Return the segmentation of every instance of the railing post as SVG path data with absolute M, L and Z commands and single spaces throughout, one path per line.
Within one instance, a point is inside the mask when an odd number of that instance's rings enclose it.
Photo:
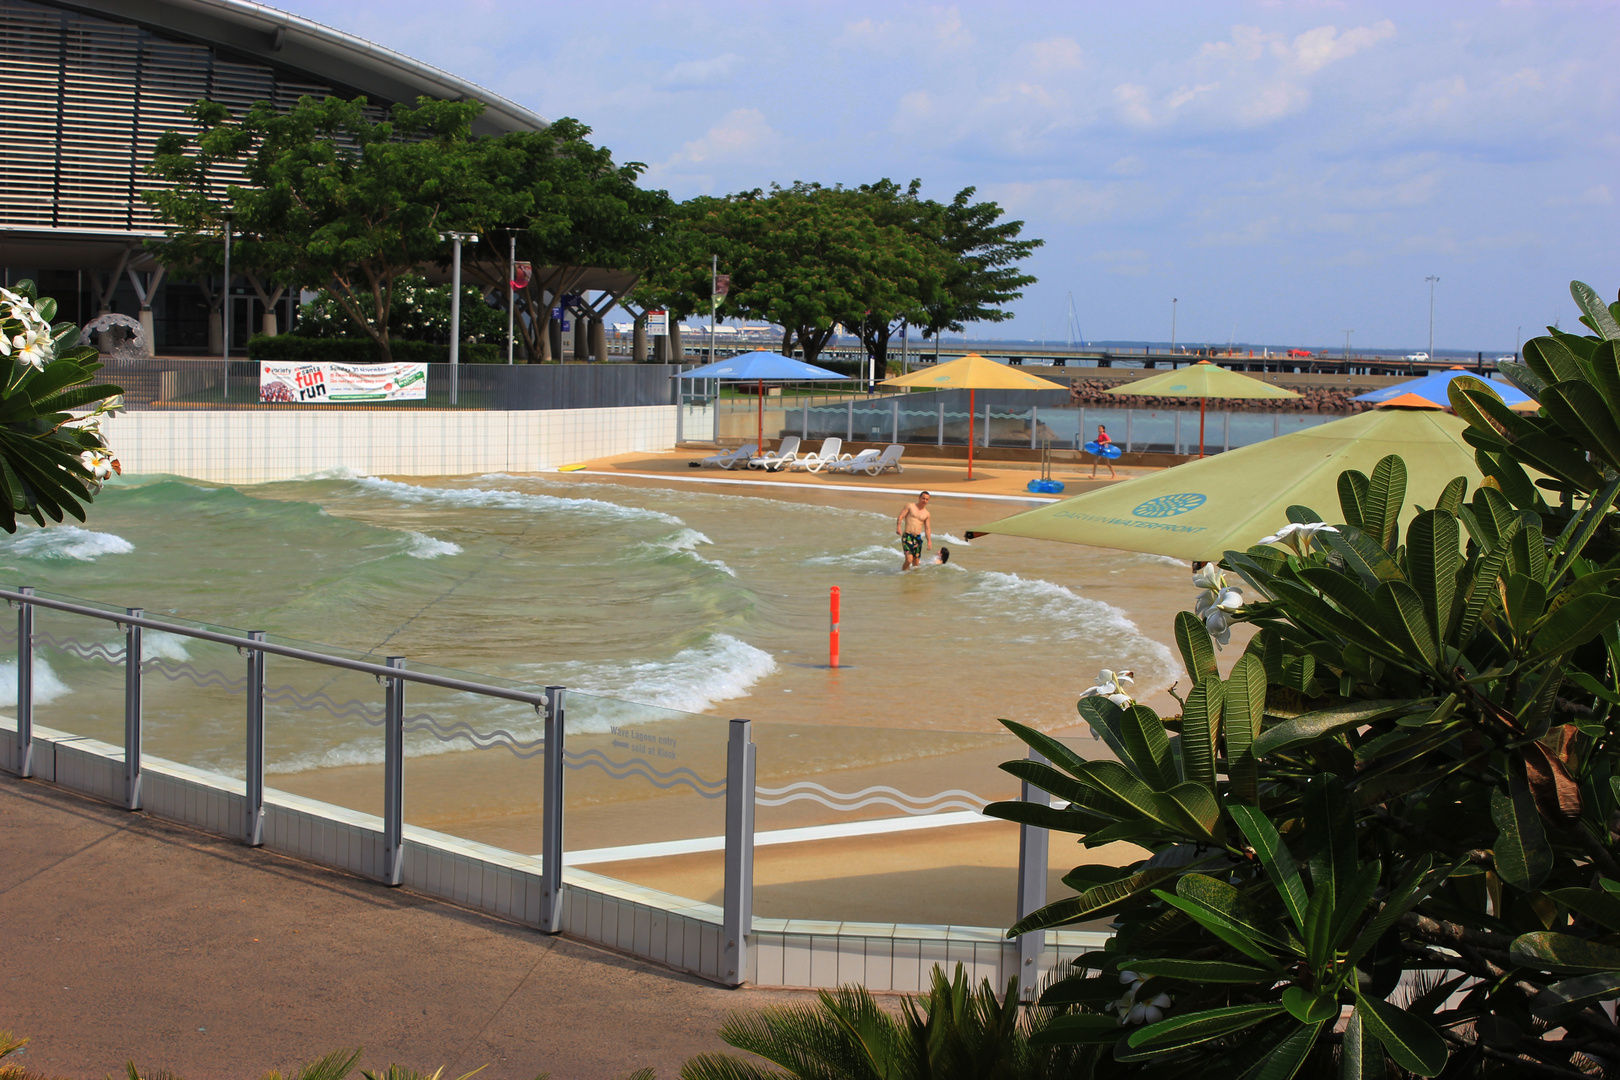
M 853 435 L 854 431 L 853 420 L 853 397 L 847 401 L 846 441 L 853 442 Z
M 726 817 L 724 875 L 722 952 L 720 966 L 722 981 L 733 986 L 740 985 L 747 980 L 748 937 L 752 930 L 752 916 L 756 751 L 751 739 L 751 720 L 733 719 L 730 723 L 727 754 Z
M 943 396 L 938 399 L 938 432 L 937 445 L 943 448 L 944 442 L 945 418 L 945 410 Z M 971 421 L 969 435 L 971 436 Z
M 1030 428 L 1030 446 L 1032 450 L 1036 449 L 1038 444 L 1036 433 L 1038 425 L 1038 407 L 1032 405 L 1031 409 Z
M 686 409 L 686 392 L 683 380 L 676 377 L 675 381 L 677 390 L 676 395 L 677 410 L 676 415 L 676 444 L 680 445 L 684 440 L 683 436 L 684 424 L 684 413 Z
M 141 809 L 141 732 L 142 708 L 142 627 L 129 622 L 125 627 L 125 800 L 126 809 L 133 811 Z M 144 609 L 129 608 L 126 613 L 134 618 L 144 616 Z
M 32 717 L 33 689 L 33 651 L 32 646 L 34 617 L 33 606 L 25 601 L 18 604 L 17 657 L 17 697 L 16 764 L 18 776 L 29 779 L 33 774 Z M 17 592 L 30 597 L 35 591 L 33 587 L 20 587 Z
M 564 845 L 564 742 L 566 689 L 561 686 L 547 686 L 544 725 L 544 763 L 542 801 L 542 890 L 539 928 L 550 935 L 561 930 Z
M 1182 448 L 1181 428 L 1182 414 L 1180 410 L 1174 410 L 1174 453 L 1181 454 Z
M 1023 823 L 1019 836 L 1019 873 L 1017 895 L 1017 919 L 1021 920 L 1046 905 L 1049 832 L 1044 828 Z M 1020 957 L 1019 980 L 1021 997 L 1025 1000 L 1034 1000 L 1041 976 L 1041 960 L 1045 946 L 1045 930 L 1035 930 L 1018 937 Z M 1026 780 L 1022 784 L 1021 798 L 1025 801 L 1051 805 L 1049 795 Z M 1027 753 L 1030 760 L 1046 764 L 1046 759 L 1032 748 Z
M 264 718 L 264 689 L 266 657 L 261 650 L 248 650 L 245 693 L 246 701 L 246 801 L 244 825 L 244 841 L 248 846 L 257 847 L 263 845 L 265 741 Z M 257 641 L 265 640 L 265 631 L 249 631 L 248 638 Z
M 1086 431 L 1085 409 L 1082 405 L 1078 411 L 1078 415 L 1077 432 L 1074 447 L 1076 451 L 1082 450 L 1085 442 L 1089 440 L 1085 439 Z
M 405 681 L 389 676 L 386 680 L 385 706 L 384 819 L 384 861 L 383 882 L 391 887 L 401 885 L 403 868 L 403 778 Z M 385 661 L 389 668 L 404 668 L 406 658 L 402 656 L 388 656 Z
M 1223 414 L 1223 452 L 1230 451 L 1231 447 L 1230 438 L 1230 426 L 1231 412 L 1228 411 Z
M 1127 408 L 1126 413 L 1126 452 L 1132 452 L 1132 441 L 1134 413 L 1134 408 Z
M 898 397 L 894 397 L 891 402 L 892 408 L 892 432 L 891 443 L 898 443 L 899 439 L 898 429 L 899 423 L 899 416 Z

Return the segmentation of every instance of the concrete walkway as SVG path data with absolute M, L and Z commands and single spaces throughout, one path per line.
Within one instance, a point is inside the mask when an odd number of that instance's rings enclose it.
M 396 1062 L 454 1077 L 488 1063 L 479 1080 L 551 1074 L 554 1080 L 613 1078 L 649 1065 L 671 1080 L 687 1056 L 725 1048 L 714 1033 L 728 1011 L 803 1000 L 810 995 L 776 991 L 730 991 L 645 963 L 359 879 L 79 797 L 46 784 L 0 774 L 0 1028 L 33 1039 L 24 1052 L 6 1060 L 45 1075 L 85 1078 L 121 1073 L 124 1061 L 188 1078 L 257 1077 L 345 1047 L 363 1047 L 365 1068 Z

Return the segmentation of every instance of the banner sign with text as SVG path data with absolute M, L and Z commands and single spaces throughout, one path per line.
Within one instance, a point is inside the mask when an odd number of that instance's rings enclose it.
M 422 400 L 426 399 L 427 365 L 422 363 L 399 363 L 356 365 L 337 363 L 305 363 L 260 361 L 260 402 L 265 403 L 338 403 Z

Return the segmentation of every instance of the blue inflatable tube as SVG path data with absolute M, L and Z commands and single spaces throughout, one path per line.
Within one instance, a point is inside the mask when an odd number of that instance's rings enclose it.
M 1119 446 L 1113 443 L 1102 444 L 1092 441 L 1084 444 L 1084 450 L 1090 454 L 1108 459 L 1119 458 L 1123 452 Z

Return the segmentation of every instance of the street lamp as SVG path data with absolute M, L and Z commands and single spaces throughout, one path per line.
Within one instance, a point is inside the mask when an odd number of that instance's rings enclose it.
M 1350 338 L 1354 331 L 1351 329 L 1345 329 L 1346 338 L 1346 342 L 1344 358 L 1348 362 L 1350 355 Z
M 452 265 L 451 321 L 450 332 L 449 362 L 451 366 L 450 403 L 454 407 L 458 402 L 459 325 L 461 269 L 461 246 L 463 242 L 476 243 L 479 238 L 477 233 L 450 231 L 438 234 L 441 241 L 451 240 L 453 244 Z
M 1431 363 L 1435 361 L 1434 346 L 1434 311 L 1435 285 L 1441 279 L 1437 276 L 1430 275 L 1426 279 L 1431 288 L 1429 323 L 1429 343 L 1428 356 Z
M 1170 346 L 1170 350 L 1173 359 L 1175 353 L 1176 345 L 1176 319 L 1178 298 L 1172 298 L 1172 330 Z M 1175 364 L 1172 358 L 1172 370 L 1174 370 Z

